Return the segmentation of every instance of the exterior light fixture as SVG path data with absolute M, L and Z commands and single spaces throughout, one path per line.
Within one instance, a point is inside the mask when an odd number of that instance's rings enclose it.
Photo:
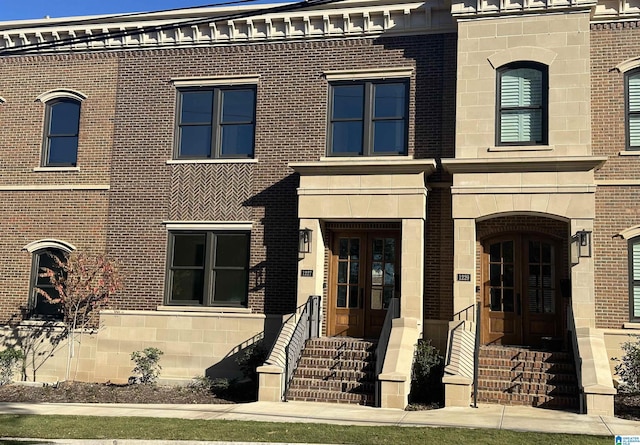
M 574 237 L 574 242 L 576 243 L 578 256 L 580 258 L 590 258 L 592 255 L 591 238 L 592 240 L 592 232 L 590 231 L 580 230 L 582 231 L 577 231 Z
M 302 254 L 311 253 L 312 230 L 307 228 L 299 229 L 299 248 L 298 252 Z

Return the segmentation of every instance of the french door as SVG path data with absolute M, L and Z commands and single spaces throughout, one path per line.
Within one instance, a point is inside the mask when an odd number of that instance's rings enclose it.
M 364 338 L 375 338 L 379 336 L 390 300 L 399 296 L 399 282 L 400 234 L 396 231 L 347 231 L 334 233 L 330 259 L 330 278 L 328 334 Z
M 558 337 L 562 323 L 559 301 L 559 246 L 553 239 L 531 234 L 518 234 L 489 239 L 483 243 L 482 288 L 483 343 L 538 346 L 544 337 Z

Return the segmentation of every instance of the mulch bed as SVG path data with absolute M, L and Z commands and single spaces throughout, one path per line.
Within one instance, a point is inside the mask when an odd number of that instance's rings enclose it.
M 640 421 L 640 393 L 632 394 L 620 393 L 615 396 L 614 408 L 616 417 L 631 420 Z
M 0 402 L 28 402 L 35 403 L 39 402 L 62 403 L 109 403 L 150 404 L 226 404 L 235 402 L 216 397 L 210 390 L 202 388 L 192 388 L 188 387 L 145 385 L 140 384 L 124 385 L 72 382 L 64 382 L 56 385 L 42 386 L 30 386 L 16 383 L 0 386 Z

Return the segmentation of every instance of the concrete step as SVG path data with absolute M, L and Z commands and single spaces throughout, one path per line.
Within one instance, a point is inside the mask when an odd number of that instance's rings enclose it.
M 355 404 L 372 406 L 375 401 L 374 395 L 372 394 L 346 392 L 328 391 L 323 391 L 303 389 L 290 389 L 287 395 L 287 400 L 294 401 L 322 402 Z
M 362 393 L 371 393 L 375 391 L 375 382 L 367 380 L 363 381 L 359 381 L 327 380 L 311 378 L 301 378 L 303 377 L 295 379 L 289 389 L 298 389 L 317 390 L 343 392 Z
M 512 382 L 497 380 L 489 380 L 479 379 L 478 384 L 479 396 L 484 391 L 499 391 L 504 393 L 515 394 L 548 395 L 554 396 L 561 395 L 578 395 L 579 391 L 577 385 L 555 385 L 543 383 L 523 382 L 514 381 Z
M 577 410 L 579 407 L 579 401 L 578 396 L 559 396 L 545 395 L 523 394 L 510 394 L 499 391 L 482 391 L 478 393 L 478 402 L 483 403 L 492 403 L 504 405 L 514 405 L 540 407 L 558 409 Z
M 519 369 L 511 370 L 512 369 L 490 368 L 479 368 L 479 378 L 489 380 L 520 381 L 537 383 L 560 384 L 577 384 L 577 379 L 575 373 L 553 373 L 545 372 L 523 371 Z

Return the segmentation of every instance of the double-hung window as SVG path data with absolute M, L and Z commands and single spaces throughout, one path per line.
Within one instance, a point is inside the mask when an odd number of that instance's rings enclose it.
M 75 167 L 77 162 L 80 110 L 81 106 L 79 101 L 69 98 L 53 99 L 46 103 L 46 109 L 43 162 L 43 166 L 48 167 Z
M 335 156 L 364 156 L 403 155 L 407 153 L 408 117 L 408 81 L 352 81 L 331 84 L 330 91 L 328 153 Z
M 168 304 L 200 306 L 247 306 L 248 294 L 249 232 L 185 231 L 176 231 L 169 234 L 169 256 L 167 294 Z
M 62 313 L 59 304 L 49 302 L 47 298 L 38 291 L 44 291 L 51 299 L 55 299 L 59 297 L 59 293 L 51 283 L 49 278 L 41 275 L 47 269 L 59 273 L 60 268 L 55 259 L 64 260 L 65 254 L 62 250 L 50 248 L 34 252 L 32 267 L 31 292 L 30 313 L 33 318 L 48 319 L 58 319 L 62 318 Z
M 496 145 L 542 145 L 547 144 L 547 135 L 548 73 L 547 65 L 531 62 L 517 62 L 505 66 L 498 70 L 497 105 Z
M 200 87 L 202 88 L 180 89 L 178 93 L 177 131 L 175 159 L 252 158 L 254 153 L 255 125 L 256 91 L 255 87 Z
M 630 298 L 630 319 L 636 321 L 640 321 L 640 237 L 629 239 L 629 276 Z
M 626 144 L 627 150 L 640 150 L 640 69 L 629 72 L 625 75 L 626 104 Z

